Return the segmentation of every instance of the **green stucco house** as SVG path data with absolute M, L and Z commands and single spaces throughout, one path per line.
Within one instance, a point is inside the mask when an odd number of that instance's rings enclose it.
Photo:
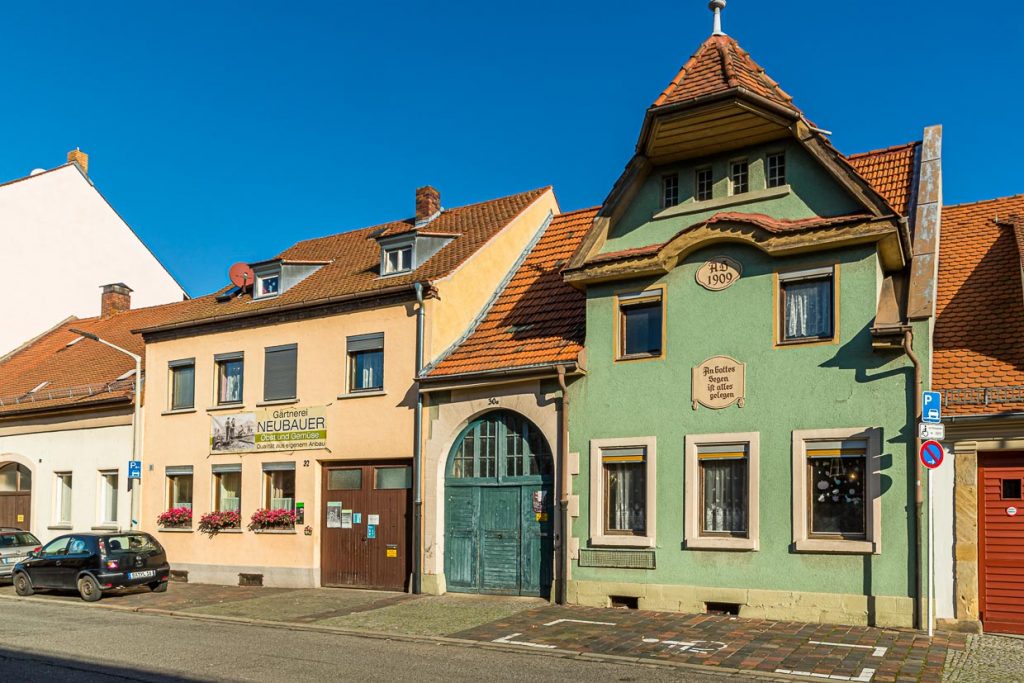
M 586 293 L 586 377 L 570 386 L 567 599 L 572 604 L 735 614 L 746 617 L 900 626 L 917 625 L 922 590 L 915 402 L 927 375 L 934 296 L 940 129 L 926 129 L 924 141 L 846 158 L 733 39 L 717 31 L 698 50 L 646 112 L 636 151 L 564 272 L 565 281 Z

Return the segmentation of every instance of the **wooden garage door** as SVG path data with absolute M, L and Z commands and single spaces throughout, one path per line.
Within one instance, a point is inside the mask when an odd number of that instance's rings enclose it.
M 979 455 L 979 481 L 983 494 L 979 496 L 980 594 L 981 617 L 985 631 L 1024 634 L 1024 489 L 1024 453 L 991 453 Z

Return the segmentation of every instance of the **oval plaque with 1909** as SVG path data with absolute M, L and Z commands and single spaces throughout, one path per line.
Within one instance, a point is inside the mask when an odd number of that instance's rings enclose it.
M 716 256 L 705 262 L 697 271 L 695 277 L 698 284 L 710 291 L 721 291 L 733 285 L 742 275 L 742 264 L 728 256 Z

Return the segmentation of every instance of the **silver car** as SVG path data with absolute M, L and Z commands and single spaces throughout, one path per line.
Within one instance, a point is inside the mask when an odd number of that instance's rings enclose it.
M 14 528 L 0 527 L 0 580 L 10 579 L 15 565 L 26 558 L 27 554 L 31 551 L 39 548 L 42 543 L 31 533 Z

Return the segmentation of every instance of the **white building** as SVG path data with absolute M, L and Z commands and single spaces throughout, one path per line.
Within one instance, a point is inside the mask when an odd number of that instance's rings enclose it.
M 0 184 L 0 237 L 4 246 L 0 251 L 0 271 L 5 282 L 31 284 L 32 296 L 5 296 L 0 304 L 0 356 L 33 339 L 70 315 L 82 318 L 99 315 L 97 288 L 108 283 L 125 282 L 133 287 L 136 306 L 148 306 L 182 300 L 185 293 L 183 289 L 96 188 L 88 176 L 88 156 L 76 149 L 68 154 L 68 163 L 48 171 L 37 170 L 28 176 Z
M 84 319 L 71 318 L 0 360 L 0 525 L 30 530 L 44 542 L 69 531 L 115 530 L 131 528 L 131 499 L 127 468 L 133 457 L 133 418 L 135 379 L 135 360 L 89 337 L 94 336 L 143 356 L 143 339 L 131 330 L 162 323 L 175 308 L 173 304 L 131 310 L 131 289 L 120 283 L 102 287 L 100 316 Z

